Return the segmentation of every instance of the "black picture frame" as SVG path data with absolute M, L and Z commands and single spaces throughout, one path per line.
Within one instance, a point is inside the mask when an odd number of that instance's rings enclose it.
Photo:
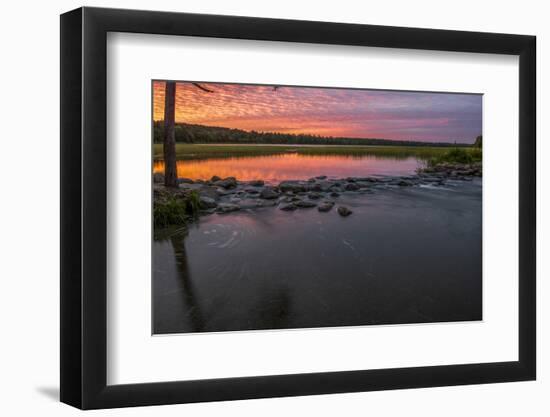
M 61 378 L 61 401 L 82 409 L 89 409 L 305 395 L 534 380 L 536 376 L 536 127 L 536 38 L 531 36 L 394 27 L 210 15 L 95 8 L 84 7 L 61 15 Z M 517 55 L 519 59 L 519 336 L 519 361 L 367 370 L 118 385 L 107 386 L 107 333 L 106 245 L 107 241 L 107 122 L 106 99 L 107 94 L 106 51 L 107 32 L 120 32 L 328 44 Z

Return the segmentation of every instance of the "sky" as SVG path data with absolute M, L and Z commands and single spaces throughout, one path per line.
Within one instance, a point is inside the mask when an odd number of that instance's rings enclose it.
M 273 132 L 356 138 L 376 138 L 398 140 L 413 140 L 429 142 L 447 142 L 472 143 L 482 131 L 482 94 L 468 94 L 434 93 L 375 90 L 280 86 L 276 89 L 267 85 L 199 83 L 212 92 L 206 92 L 187 82 L 178 82 L 176 90 L 176 122 L 242 129 L 249 131 Z M 165 82 L 154 81 L 153 86 L 154 120 L 163 120 Z

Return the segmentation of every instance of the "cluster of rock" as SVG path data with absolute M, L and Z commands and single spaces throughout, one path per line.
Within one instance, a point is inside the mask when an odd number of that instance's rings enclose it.
M 477 163 L 467 164 L 440 163 L 436 165 L 427 167 L 420 170 L 420 174 L 435 174 L 447 178 L 463 180 L 467 180 L 472 177 L 482 177 L 482 166 L 481 161 Z
M 462 180 L 469 181 L 475 176 L 481 175 L 481 166 L 458 166 L 449 164 L 421 170 L 415 175 L 392 177 L 373 176 L 365 177 L 350 177 L 338 179 L 329 178 L 323 175 L 305 180 L 295 180 L 283 181 L 276 185 L 266 184 L 263 180 L 239 181 L 233 177 L 222 178 L 214 176 L 209 180 L 194 180 L 186 178 L 178 178 L 179 189 L 172 192 L 188 192 L 194 190 L 198 193 L 201 211 L 205 213 L 226 213 L 246 209 L 261 207 L 276 207 L 284 211 L 292 211 L 300 209 L 316 208 L 320 212 L 330 212 L 334 207 L 338 199 L 342 194 L 353 193 L 371 193 L 380 188 L 397 187 L 409 187 L 422 184 L 436 186 L 443 185 L 450 180 Z M 345 206 L 339 206 L 336 211 L 341 217 L 346 217 L 352 214 L 352 210 Z M 161 174 L 155 174 L 154 183 L 162 183 Z M 154 186 L 158 188 L 164 188 L 159 185 Z

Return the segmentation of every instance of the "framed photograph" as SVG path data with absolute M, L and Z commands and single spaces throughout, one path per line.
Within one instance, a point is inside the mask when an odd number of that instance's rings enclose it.
M 61 15 L 61 401 L 85 409 L 534 380 L 536 375 L 535 178 L 535 37 L 530 36 L 241 17 L 91 8 L 81 8 Z

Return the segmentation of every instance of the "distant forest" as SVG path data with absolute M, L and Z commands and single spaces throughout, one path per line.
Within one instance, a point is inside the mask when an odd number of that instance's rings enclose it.
M 243 131 L 245 130 L 181 123 L 176 123 L 175 128 L 175 140 L 179 143 L 199 143 L 203 144 L 214 143 L 249 144 L 288 144 L 307 145 L 311 144 L 328 145 L 376 145 L 409 146 L 464 147 L 472 146 L 473 144 L 441 142 L 434 143 L 428 142 L 366 138 L 328 137 L 324 136 L 303 134 L 292 134 L 269 132 Z M 153 125 L 153 137 L 154 143 L 162 143 L 164 134 L 164 121 L 155 121 Z

